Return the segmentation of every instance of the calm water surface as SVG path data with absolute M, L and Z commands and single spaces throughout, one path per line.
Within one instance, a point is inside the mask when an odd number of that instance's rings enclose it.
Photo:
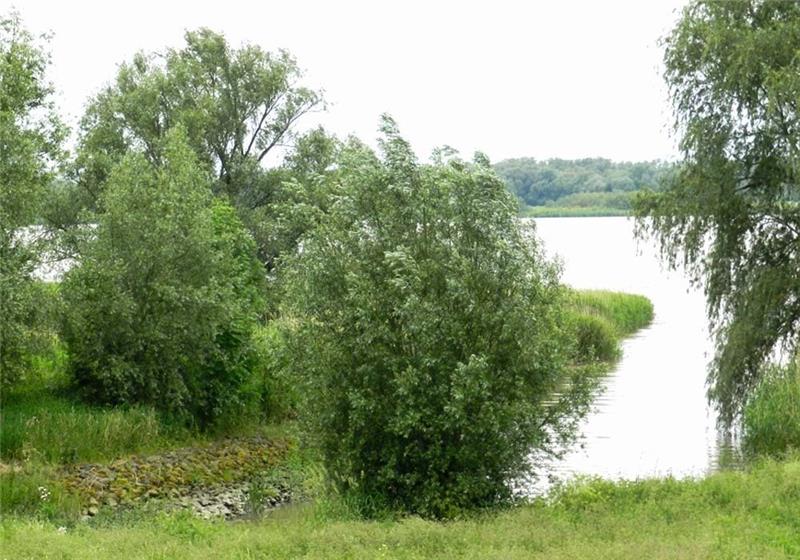
M 654 303 L 655 315 L 652 325 L 623 342 L 623 358 L 605 379 L 593 411 L 582 424 L 583 440 L 561 460 L 547 466 L 551 478 L 565 479 L 577 474 L 630 479 L 672 475 L 677 477 L 700 476 L 717 469 L 729 461 L 734 448 L 728 438 L 717 432 L 715 412 L 709 408 L 705 394 L 706 368 L 714 347 L 708 335 L 702 291 L 691 287 L 687 278 L 680 272 L 672 272 L 662 268 L 652 244 L 634 240 L 633 221 L 627 218 L 545 218 L 536 220 L 537 233 L 544 243 L 547 253 L 560 258 L 563 264 L 563 281 L 576 288 L 605 289 L 645 295 Z

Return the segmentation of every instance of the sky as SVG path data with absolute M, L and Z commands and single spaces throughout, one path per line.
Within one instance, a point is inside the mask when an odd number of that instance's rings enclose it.
M 468 157 L 478 149 L 495 161 L 512 157 L 559 158 L 605 157 L 616 161 L 673 160 L 679 155 L 671 131 L 671 107 L 663 81 L 659 41 L 674 25 L 686 0 L 590 0 L 392 1 L 224 0 L 170 1 L 0 0 L 2 14 L 15 6 L 28 29 L 35 33 L 52 32 L 50 77 L 57 91 L 56 104 L 74 125 L 88 100 L 115 77 L 117 66 L 141 50 L 149 52 L 182 45 L 184 31 L 204 26 L 225 34 L 230 44 L 254 43 L 268 50 L 288 49 L 305 71 L 303 85 L 324 90 L 328 110 L 305 118 L 302 127 L 321 125 L 342 137 L 352 133 L 371 144 L 375 141 L 380 113 L 392 115 L 421 158 L 438 146 L 449 145 Z

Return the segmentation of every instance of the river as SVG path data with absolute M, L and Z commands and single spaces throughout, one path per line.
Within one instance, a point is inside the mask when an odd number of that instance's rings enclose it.
M 544 469 L 550 478 L 565 479 L 577 475 L 632 479 L 668 476 L 701 476 L 733 461 L 735 446 L 717 430 L 716 417 L 706 400 L 706 369 L 713 352 L 701 289 L 693 288 L 685 275 L 662 267 L 653 243 L 635 240 L 633 219 L 614 218 L 544 218 L 536 220 L 537 233 L 548 254 L 562 260 L 564 282 L 578 289 L 605 289 L 646 295 L 654 304 L 655 314 L 654 323 L 623 342 L 623 357 L 603 382 L 593 410 L 582 422 L 582 440 L 560 460 L 552 462 Z

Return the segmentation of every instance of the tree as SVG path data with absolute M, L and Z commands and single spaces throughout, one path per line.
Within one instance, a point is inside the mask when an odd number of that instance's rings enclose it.
M 730 2 L 698 0 L 686 7 L 678 24 L 665 41 L 665 76 L 672 94 L 683 161 L 678 174 L 663 193 L 644 196 L 636 203 L 641 228 L 655 235 L 669 264 L 685 264 L 695 280 L 703 283 L 718 348 L 709 374 L 709 395 L 716 403 L 724 421 L 733 422 L 761 377 L 764 365 L 778 346 L 797 347 L 800 324 L 800 116 L 800 57 L 800 4 L 793 1 L 746 1 Z
M 163 54 L 137 54 L 130 63 L 122 64 L 114 82 L 91 101 L 81 123 L 81 134 L 76 164 L 76 176 L 83 193 L 89 193 L 90 205 L 96 205 L 114 167 L 129 151 L 136 151 L 156 166 L 163 158 L 163 139 L 169 130 L 179 125 L 186 129 L 188 143 L 199 160 L 213 171 L 213 191 L 226 198 L 245 215 L 271 203 L 284 175 L 268 171 L 263 164 L 268 156 L 291 141 L 297 120 L 322 104 L 321 94 L 298 85 L 301 74 L 296 62 L 287 52 L 269 53 L 254 45 L 245 45 L 238 49 L 231 48 L 223 36 L 206 29 L 186 32 L 183 49 L 169 49 Z M 269 239 L 257 239 L 266 262 L 271 263 Z
M 364 501 L 434 517 L 450 517 L 465 509 L 495 505 L 511 499 L 510 481 L 528 472 L 532 448 L 544 448 L 566 434 L 582 406 L 577 385 L 566 391 L 560 303 L 563 295 L 555 266 L 543 257 L 534 237 L 525 234 L 516 218 L 517 205 L 482 155 L 469 164 L 440 151 L 431 164 L 421 166 L 389 117 L 383 118 L 382 158 L 353 139 L 343 148 L 331 190 L 331 203 L 302 241 L 302 249 L 293 256 L 286 271 L 289 338 L 296 368 L 305 378 L 306 416 L 319 441 L 329 475 L 341 491 Z M 551 403 L 557 386 L 565 390 L 561 401 Z
M 204 426 L 243 404 L 241 389 L 250 369 L 249 337 L 263 303 L 261 297 L 263 270 L 256 259 L 254 242 L 228 204 L 213 197 L 210 178 L 188 145 L 185 133 L 179 128 L 167 133 L 158 166 L 141 154 L 128 154 L 111 172 L 100 200 L 105 212 L 98 215 L 96 228 L 82 249 L 80 263 L 68 273 L 62 288 L 67 309 L 65 337 L 70 353 L 70 371 L 77 384 L 91 401 L 108 403 L 145 403 L 193 418 Z
M 245 198 L 241 200 L 237 211 L 257 241 L 259 257 L 269 271 L 274 269 L 280 256 L 294 251 L 301 236 L 316 224 L 321 213 L 325 212 L 330 200 L 329 194 L 330 186 L 336 174 L 335 166 L 342 143 L 320 127 L 298 137 L 294 148 L 287 156 L 282 166 L 270 170 L 265 176 L 268 180 L 251 185 Z
M 60 146 L 66 131 L 55 115 L 51 99 L 51 89 L 44 76 L 49 57 L 33 36 L 23 28 L 19 16 L 13 13 L 0 19 L 0 385 L 8 385 L 20 377 L 27 364 L 26 346 L 29 338 L 30 318 L 35 308 L 31 274 L 37 262 L 35 230 L 22 230 L 37 221 L 44 192 L 61 157 Z

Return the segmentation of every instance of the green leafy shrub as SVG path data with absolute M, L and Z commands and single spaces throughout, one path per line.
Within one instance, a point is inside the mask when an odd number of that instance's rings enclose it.
M 749 400 L 743 411 L 743 445 L 745 450 L 752 454 L 781 455 L 792 449 L 800 449 L 800 365 L 796 362 L 786 367 L 771 367 Z
M 131 155 L 115 168 L 102 195 L 96 230 L 83 249 L 79 265 L 69 272 L 63 286 L 66 314 L 65 340 L 69 348 L 71 376 L 87 398 L 96 403 L 151 404 L 163 410 L 187 416 L 206 426 L 226 412 L 235 412 L 244 406 L 241 389 L 248 377 L 252 358 L 250 338 L 261 304 L 262 269 L 255 257 L 255 245 L 229 205 L 213 198 L 208 177 L 187 145 L 181 130 L 168 134 L 159 166 L 149 163 L 143 156 Z
M 580 382 L 562 393 L 561 402 L 549 403 L 557 387 L 564 387 L 565 340 L 561 306 L 563 298 L 556 267 L 543 257 L 533 237 L 525 233 L 516 219 L 516 204 L 482 156 L 472 164 L 439 153 L 430 165 L 420 165 L 390 119 L 383 122 L 382 158 L 354 140 L 343 150 L 331 205 L 319 225 L 303 239 L 302 250 L 292 259 L 286 280 L 293 319 L 285 328 L 297 371 L 304 377 L 305 415 L 318 439 L 329 476 L 344 498 L 371 515 L 383 509 L 397 509 L 435 517 L 453 517 L 466 509 L 495 506 L 511 499 L 510 481 L 528 471 L 531 448 L 546 448 L 553 440 L 567 437 L 586 400 Z

